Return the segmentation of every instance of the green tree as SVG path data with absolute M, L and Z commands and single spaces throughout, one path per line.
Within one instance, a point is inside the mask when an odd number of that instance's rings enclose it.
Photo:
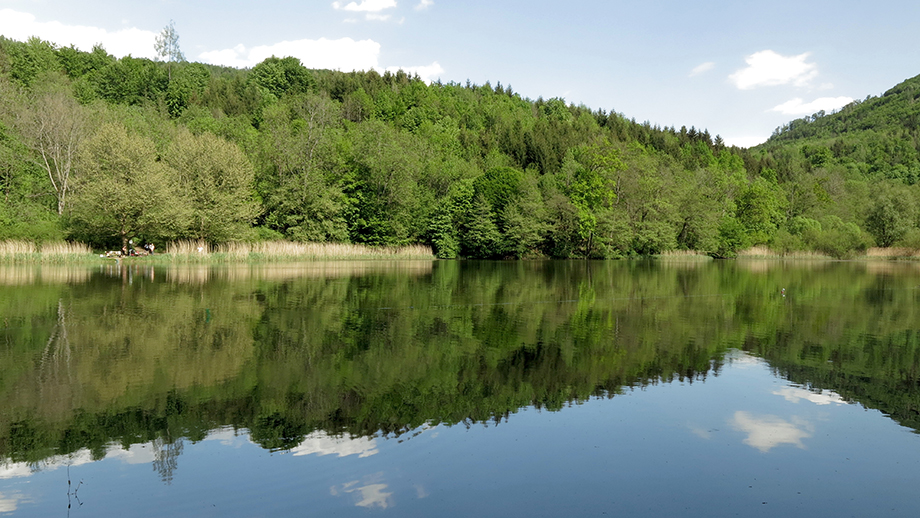
M 123 125 L 105 124 L 86 143 L 79 155 L 79 173 L 74 190 L 72 216 L 75 233 L 100 244 L 107 244 L 115 237 L 122 247 L 127 249 L 130 239 L 137 237 L 166 239 L 176 237 L 181 230 L 188 227 L 190 209 L 180 190 L 180 183 L 175 171 L 157 159 L 152 141 L 140 136 L 128 134 Z
M 186 232 L 189 237 L 206 240 L 213 243 L 232 241 L 244 238 L 258 211 L 258 207 L 252 199 L 252 189 L 255 172 L 248 159 L 237 146 L 211 134 L 193 135 L 186 130 L 181 130 L 164 156 L 165 163 L 177 173 L 179 186 L 190 211 L 190 224 Z
M 916 227 L 917 209 L 912 200 L 903 189 L 898 189 L 887 183 L 879 184 L 878 190 L 866 216 L 866 228 L 872 235 L 879 246 L 890 246 L 903 237 L 912 228 Z

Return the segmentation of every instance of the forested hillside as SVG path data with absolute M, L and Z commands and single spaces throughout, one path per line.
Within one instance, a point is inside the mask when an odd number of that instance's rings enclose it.
M 792 238 L 789 246 L 813 245 L 816 240 L 814 231 L 839 226 L 839 221 L 851 222 L 864 228 L 879 246 L 897 245 L 915 249 L 920 247 L 918 182 L 920 173 L 920 75 L 900 83 L 880 96 L 853 102 L 834 114 L 819 113 L 793 121 L 776 130 L 767 142 L 753 149 L 749 164 L 753 173 L 769 176 L 775 175 L 787 194 L 788 205 L 786 229 L 801 239 Z M 791 237 L 782 233 L 777 239 L 784 243 Z
M 38 40 L 19 42 L 0 38 L 0 239 L 78 239 L 99 248 L 121 247 L 129 238 L 157 243 L 180 238 L 203 239 L 213 243 L 275 239 L 366 243 L 372 245 L 430 244 L 440 257 L 619 257 L 688 249 L 728 258 L 745 247 L 762 244 L 781 251 L 814 249 L 840 257 L 873 245 L 920 244 L 918 225 L 918 160 L 916 80 L 909 81 L 878 98 L 849 106 L 838 114 L 793 122 L 763 145 L 750 151 L 726 147 L 720 138 L 695 128 L 664 128 L 634 121 L 619 113 L 567 104 L 562 99 L 525 99 L 503 84 L 427 83 L 403 73 L 351 72 L 306 69 L 296 58 L 269 58 L 247 71 L 180 61 L 115 58 L 99 47 L 88 53 Z

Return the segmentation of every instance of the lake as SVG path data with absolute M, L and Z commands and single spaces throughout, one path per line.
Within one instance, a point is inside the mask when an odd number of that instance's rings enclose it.
M 0 266 L 0 516 L 231 516 L 918 516 L 920 505 L 920 263 L 879 262 L 662 260 L 593 262 L 353 261 L 225 266 L 102 265 L 94 267 Z

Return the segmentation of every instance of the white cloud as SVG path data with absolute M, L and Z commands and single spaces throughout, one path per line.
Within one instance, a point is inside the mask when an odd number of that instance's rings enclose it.
M 387 67 L 387 71 L 394 73 L 401 69 L 409 75 L 413 75 L 417 74 L 424 81 L 429 84 L 440 77 L 440 75 L 444 73 L 444 69 L 435 60 L 431 65 L 423 66 L 395 67 Z
M 817 76 L 816 64 L 805 62 L 811 53 L 805 53 L 795 56 L 783 56 L 770 50 L 764 50 L 745 57 L 748 67 L 737 71 L 728 78 L 739 89 L 745 90 L 763 86 L 771 86 L 791 84 L 798 86 L 807 86 L 813 78 Z
M 34 36 L 61 46 L 73 45 L 82 51 L 90 51 L 95 44 L 100 43 L 111 54 L 120 57 L 130 54 L 135 57 L 156 58 L 154 47 L 155 39 L 158 33 L 139 29 L 133 27 L 112 32 L 101 28 L 75 25 L 66 25 L 56 21 L 40 22 L 33 15 L 8 9 L 0 9 L 0 34 L 11 39 L 22 41 Z
M 200 60 L 213 64 L 241 68 L 252 67 L 267 58 L 273 56 L 283 57 L 290 56 L 297 57 L 307 68 L 324 69 L 336 69 L 345 71 L 379 69 L 378 58 L 380 51 L 380 44 L 372 40 L 364 40 L 356 41 L 350 38 L 331 40 L 322 38 L 317 40 L 305 39 L 293 41 L 285 41 L 271 45 L 257 46 L 249 50 L 241 44 L 233 48 L 206 52 L 199 55 Z
M 741 136 L 724 136 L 723 140 L 727 146 L 736 146 L 742 148 L 749 148 L 755 146 L 764 142 L 768 139 L 769 135 L 763 136 L 739 135 Z
M 365 13 L 365 19 L 376 21 L 387 21 L 392 17 L 388 14 L 379 14 L 384 10 L 397 7 L 396 0 L 363 0 L 359 3 L 353 1 L 343 5 L 341 2 L 336 1 L 332 3 L 332 7 L 337 10 L 341 10 L 353 12 L 361 12 Z M 348 19 L 347 22 L 354 22 L 354 19 Z
M 788 401 L 793 403 L 797 403 L 802 400 L 808 401 L 820 405 L 836 404 L 839 405 L 847 403 L 840 395 L 832 391 L 827 391 L 813 392 L 800 387 L 787 387 L 773 392 L 773 394 L 781 396 Z
M 363 0 L 359 3 L 353 1 L 345 5 L 337 1 L 332 3 L 333 9 L 360 12 L 378 12 L 390 8 L 395 8 L 398 3 L 394 0 Z
M 690 76 L 691 77 L 702 74 L 711 70 L 715 68 L 715 62 L 705 62 L 692 69 Z
M 778 105 L 770 110 L 788 115 L 809 115 L 822 110 L 828 112 L 842 107 L 854 101 L 853 98 L 841 96 L 842 97 L 829 97 L 819 98 L 806 104 L 801 98 L 796 98 L 782 104 Z
M 250 68 L 272 55 L 280 57 L 295 56 L 308 68 L 349 71 L 358 70 L 383 69 L 378 60 L 381 48 L 379 43 L 370 39 L 356 40 L 347 37 L 333 40 L 324 38 L 287 41 L 248 48 L 242 44 L 228 49 L 220 49 L 200 53 L 197 59 L 205 63 L 240 68 Z M 84 51 L 90 51 L 95 44 L 100 43 L 111 54 L 120 57 L 130 54 L 136 57 L 155 58 L 154 42 L 159 33 L 132 28 L 112 32 L 96 27 L 66 25 L 59 22 L 39 22 L 33 15 L 8 9 L 0 9 L 0 34 L 12 39 L 24 41 L 33 36 L 64 46 L 72 45 Z M 367 16 L 382 20 L 389 19 L 389 15 L 378 14 L 381 10 L 396 6 L 395 0 L 364 0 L 360 4 L 353 2 L 337 8 L 344 10 L 365 12 Z M 430 81 L 439 77 L 444 71 L 438 62 L 425 66 L 387 67 L 388 70 L 402 69 Z
M 417 10 L 425 10 L 431 6 L 435 4 L 433 0 L 421 0 L 419 4 L 416 5 L 414 9 Z
M 812 436 L 811 426 L 806 422 L 793 423 L 772 415 L 756 416 L 739 410 L 729 422 L 737 430 L 748 434 L 747 438 L 742 442 L 764 453 L 781 444 L 790 444 L 802 449 L 806 448 L 801 440 Z

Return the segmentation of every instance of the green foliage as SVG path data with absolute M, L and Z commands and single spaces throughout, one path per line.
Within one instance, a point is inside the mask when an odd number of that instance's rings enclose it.
M 878 185 L 912 185 L 920 180 L 916 104 L 918 78 L 904 82 L 881 97 L 792 123 L 754 151 L 727 147 L 722 139 L 696 127 L 664 128 L 630 120 L 621 114 L 566 104 L 563 99 L 526 99 L 500 84 L 426 83 L 403 72 L 351 72 L 307 69 L 294 57 L 270 57 L 248 71 L 183 62 L 172 24 L 159 37 L 162 62 L 126 57 L 117 60 L 98 46 L 88 53 L 32 39 L 27 44 L 0 38 L 0 123 L 13 130 L 7 137 L 26 152 L 9 155 L 6 161 L 44 163 L 41 147 L 26 127 L 55 89 L 55 105 L 91 122 L 75 133 L 78 145 L 107 121 L 124 124 L 132 135 L 152 140 L 159 162 L 191 136 L 215 135 L 237 146 L 253 169 L 246 196 L 235 194 L 231 198 L 252 200 L 240 213 L 212 211 L 213 230 L 193 230 L 184 222 L 178 236 L 207 235 L 216 241 L 254 235 L 248 224 L 300 241 L 357 242 L 378 245 L 431 244 L 442 257 L 515 257 L 604 258 L 654 254 L 682 248 L 727 257 L 752 244 L 852 253 L 864 246 L 868 231 L 880 245 L 901 242 L 920 228 L 918 191 L 905 190 L 888 197 Z M 59 202 L 56 226 L 75 236 L 87 234 L 86 220 L 67 215 L 67 193 L 52 185 L 67 168 L 65 160 L 35 183 L 35 168 L 13 166 L 6 171 L 14 197 L 4 208 L 8 223 L 19 230 L 41 221 L 42 193 L 55 192 Z M 805 230 L 796 227 L 795 218 L 822 221 L 838 217 L 843 226 Z M 189 196 L 183 196 L 184 212 L 200 211 Z
M 178 185 L 183 204 L 190 209 L 190 224 L 188 230 L 183 233 L 183 237 L 205 240 L 214 243 L 240 240 L 249 235 L 248 230 L 259 209 L 251 199 L 251 187 L 254 177 L 254 171 L 249 161 L 237 146 L 210 134 L 197 136 L 181 131 L 162 160 L 178 174 Z
M 312 74 L 301 63 L 297 58 L 292 57 L 278 58 L 273 56 L 254 66 L 249 79 L 264 92 L 278 99 L 287 93 L 297 94 L 308 92 L 313 82 Z
M 911 229 L 917 227 L 917 207 L 904 188 L 897 189 L 886 184 L 880 184 L 880 192 L 876 194 L 866 217 L 866 228 L 873 236 L 878 246 L 889 247 L 906 235 Z
M 137 238 L 164 240 L 176 237 L 180 231 L 188 225 L 189 207 L 183 202 L 179 179 L 175 171 L 156 159 L 153 143 L 143 137 L 129 134 L 123 126 L 107 124 L 86 144 L 80 155 L 80 171 L 73 198 L 72 220 L 75 235 L 100 245 L 110 245 L 116 242 L 120 248 L 127 249 L 130 239 Z

